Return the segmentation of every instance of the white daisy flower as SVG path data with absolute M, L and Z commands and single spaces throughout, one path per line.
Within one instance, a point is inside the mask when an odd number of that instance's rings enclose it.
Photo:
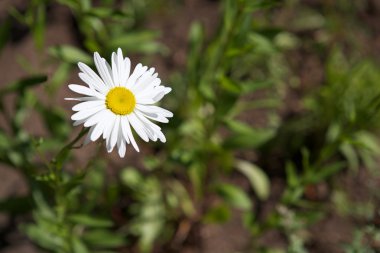
M 132 128 L 146 142 L 150 141 L 148 140 L 165 142 L 166 139 L 159 126 L 150 121 L 152 120 L 167 123 L 169 118 L 173 116 L 172 112 L 154 105 L 162 99 L 172 89 L 161 85 L 161 81 L 154 68 L 149 68 L 139 63 L 131 74 L 131 63 L 128 57 L 124 58 L 120 47 L 117 52 L 112 53 L 111 65 L 95 51 L 94 56 L 94 61 L 99 75 L 84 63 L 78 63 L 80 71 L 79 76 L 89 87 L 72 83 L 68 86 L 72 91 L 85 96 L 74 98 L 67 98 L 67 100 L 81 101 L 72 108 L 75 112 L 71 117 L 75 126 L 82 124 L 86 127 L 90 129 L 85 141 L 85 145 L 91 141 L 96 141 L 101 135 L 106 142 L 107 151 L 111 152 L 117 144 L 119 156 L 124 158 L 126 151 L 126 144 L 131 144 L 139 153 L 139 149 L 132 132 Z

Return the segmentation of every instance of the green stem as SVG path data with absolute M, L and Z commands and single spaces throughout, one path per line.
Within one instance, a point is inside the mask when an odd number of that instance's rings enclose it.
M 61 181 L 61 172 L 63 164 L 69 155 L 71 150 L 72 149 L 73 149 L 75 144 L 90 130 L 87 128 L 83 128 L 75 138 L 61 149 L 52 161 L 51 164 L 50 168 L 52 168 L 51 171 L 53 174 L 55 178 L 55 183 L 56 185 L 60 183 Z

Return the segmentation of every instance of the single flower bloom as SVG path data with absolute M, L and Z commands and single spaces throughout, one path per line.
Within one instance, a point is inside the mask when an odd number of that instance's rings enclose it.
M 111 61 L 111 65 L 95 51 L 94 56 L 94 61 L 99 75 L 94 72 L 90 67 L 83 63 L 78 63 L 80 71 L 79 78 L 88 85 L 69 84 L 69 88 L 73 91 L 84 96 L 75 98 L 66 98 L 70 100 L 80 101 L 71 109 L 75 112 L 71 117 L 75 126 L 82 124 L 90 130 L 84 142 L 86 144 L 91 141 L 95 141 L 102 136 L 105 139 L 107 151 L 111 152 L 117 145 L 119 157 L 124 157 L 126 152 L 126 145 L 131 144 L 139 153 L 139 149 L 132 132 L 132 128 L 146 143 L 148 140 L 166 142 L 166 139 L 159 126 L 150 120 L 167 123 L 169 118 L 173 116 L 172 112 L 154 105 L 172 90 L 162 85 L 160 79 L 154 68 L 149 68 L 139 63 L 131 74 L 131 63 L 128 57 L 124 58 L 120 47 L 117 52 L 112 53 Z

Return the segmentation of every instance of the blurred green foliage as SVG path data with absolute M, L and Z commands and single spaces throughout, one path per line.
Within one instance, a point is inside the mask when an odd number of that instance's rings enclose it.
M 35 244 L 48 251 L 60 253 L 115 252 L 131 249 L 141 252 L 166 252 L 183 244 L 194 234 L 200 234 L 200 224 L 224 224 L 237 212 L 245 228 L 252 233 L 252 244 L 248 252 L 307 252 L 307 227 L 325 217 L 326 209 L 323 202 L 310 196 L 310 191 L 322 185 L 332 184 L 342 170 L 349 168 L 351 173 L 357 173 L 363 166 L 375 173 L 380 147 L 377 141 L 377 131 L 380 121 L 380 68 L 375 59 L 345 52 L 346 46 L 353 51 L 359 46 L 352 37 L 347 41 L 332 40 L 346 20 L 355 23 L 352 14 L 363 6 L 350 6 L 339 0 L 333 7 L 326 1 L 323 12 L 294 0 L 283 1 L 269 0 L 219 0 L 220 12 L 215 29 L 210 35 L 200 21 L 194 20 L 187 32 L 188 49 L 183 69 L 171 69 L 168 84 L 174 89 L 164 104 L 176 115 L 165 129 L 167 144 L 153 144 L 147 153 L 142 155 L 142 163 L 136 168 L 131 164 L 118 170 L 118 179 L 107 179 L 106 172 L 108 159 L 97 150 L 92 159 L 80 167 L 71 158 L 86 131 L 82 129 L 74 139 L 67 114 L 55 102 L 58 90 L 63 87 L 79 61 L 91 65 L 91 55 L 94 50 L 106 56 L 120 46 L 128 55 L 139 56 L 145 61 L 170 55 L 170 49 L 160 41 L 160 32 L 145 28 L 146 20 L 163 1 L 143 0 L 124 1 L 106 0 L 95 3 L 89 0 L 32 0 L 24 12 L 14 8 L 9 9 L 10 17 L 0 25 L 0 51 L 6 46 L 10 39 L 11 22 L 18 22 L 28 27 L 38 51 L 46 54 L 57 63 L 56 71 L 49 79 L 39 72 L 0 87 L 0 111 L 6 126 L 0 128 L 0 162 L 21 172 L 29 186 L 29 194 L 24 197 L 12 197 L 0 201 L 0 211 L 14 217 L 32 215 L 33 222 L 23 222 L 20 228 Z M 281 111 L 288 108 L 287 93 L 301 82 L 288 60 L 292 53 L 310 49 L 323 63 L 323 80 L 300 98 L 302 111 L 287 118 Z M 63 6 L 71 13 L 79 39 L 77 45 L 62 44 L 45 48 L 45 32 L 48 25 L 48 8 Z M 378 228 L 359 227 L 352 243 L 344 246 L 346 252 L 376 252 L 371 247 L 362 245 L 363 237 L 378 240 Z M 270 198 L 272 191 L 270 174 L 275 169 L 283 177 L 285 184 L 273 210 L 261 218 L 260 208 Z M 287 244 L 287 249 L 277 249 L 260 245 L 256 239 L 269 230 L 276 230 L 283 234 Z M 25 121 L 30 112 L 38 114 L 48 134 L 44 137 L 29 133 Z M 275 12 L 282 10 L 297 13 L 296 17 L 284 25 L 276 25 Z M 332 193 L 338 211 L 343 211 L 349 200 L 337 190 Z M 372 206 L 368 205 L 361 211 L 367 219 L 373 218 Z M 48 102 L 40 100 L 38 94 L 42 90 Z M 317 30 L 316 37 L 303 36 Z M 6 104 L 5 99 L 13 96 L 12 104 Z M 277 158 L 277 166 L 272 165 Z

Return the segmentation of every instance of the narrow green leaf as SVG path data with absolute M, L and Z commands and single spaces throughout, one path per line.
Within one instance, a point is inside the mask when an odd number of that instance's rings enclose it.
M 353 146 L 349 143 L 347 142 L 343 142 L 339 148 L 342 153 L 347 160 L 350 169 L 357 170 L 359 167 L 359 159 L 357 154 Z
M 24 231 L 27 235 L 41 246 L 47 249 L 53 250 L 54 251 L 58 249 L 61 249 L 65 247 L 65 241 L 60 237 L 36 225 L 29 225 L 23 228 Z
M 254 128 L 242 122 L 233 120 L 226 120 L 225 122 L 226 124 L 232 132 L 231 136 L 226 139 L 224 143 L 224 147 L 229 148 L 248 148 L 257 147 L 263 144 L 271 139 L 275 134 L 275 129 L 267 128 Z
M 34 21 L 32 27 L 33 38 L 38 49 L 42 49 L 44 47 L 45 31 L 46 10 L 46 6 L 42 3 L 40 3 L 37 7 L 36 13 L 34 17 Z
M 260 199 L 263 200 L 267 199 L 269 197 L 270 189 L 270 183 L 269 179 L 266 174 L 262 171 L 262 169 L 257 166 L 256 165 L 246 161 L 241 160 L 237 160 L 235 165 L 237 169 L 247 177 L 252 187 Z
M 84 214 L 73 214 L 68 217 L 69 220 L 74 223 L 84 225 L 90 227 L 99 227 L 97 228 L 106 227 L 111 227 L 113 226 L 113 222 L 107 219 L 100 218 Z
M 109 232 L 111 231 L 96 229 L 98 230 L 91 230 L 84 233 L 82 239 L 88 244 L 93 246 L 102 247 L 107 247 L 105 248 L 112 247 L 119 247 L 125 245 L 125 240 L 123 236 L 114 232 Z
M 36 76 L 31 76 L 20 80 L 13 83 L 1 89 L 0 90 L 0 97 L 5 95 L 8 93 L 15 92 L 19 91 L 19 92 L 23 91 L 28 88 L 32 87 L 38 84 L 40 84 L 46 81 L 47 80 L 47 76 L 43 75 L 34 75 Z
M 252 208 L 252 203 L 250 199 L 246 193 L 240 188 L 234 185 L 225 183 L 221 183 L 216 186 L 215 189 L 219 196 L 223 198 L 227 203 L 234 207 L 244 210 L 248 210 Z
M 159 34 L 155 32 L 149 31 L 141 31 L 137 32 L 131 32 L 118 37 L 111 40 L 108 45 L 110 50 L 114 50 L 116 48 L 120 47 L 127 51 L 129 51 L 149 54 L 158 53 L 166 53 L 167 49 L 161 44 L 155 41 Z
M 53 56 L 63 61 L 73 64 L 77 64 L 78 62 L 82 62 L 87 64 L 91 64 L 92 60 L 92 59 L 87 53 L 76 47 L 75 47 L 68 45 L 60 45 L 53 47 L 49 48 L 49 53 Z
M 86 245 L 78 238 L 74 237 L 72 239 L 72 247 L 74 252 L 72 253 L 87 253 L 91 252 L 87 249 Z

